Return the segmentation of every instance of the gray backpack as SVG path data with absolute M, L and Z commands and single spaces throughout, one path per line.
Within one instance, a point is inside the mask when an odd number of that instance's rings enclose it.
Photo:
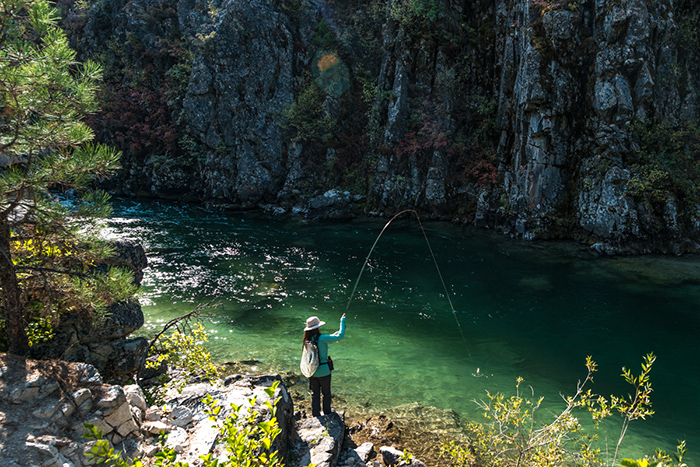
M 321 334 L 317 334 L 312 341 L 304 341 L 300 367 L 302 373 L 306 378 L 313 376 L 317 369 L 320 363 L 318 345 L 318 340 Z

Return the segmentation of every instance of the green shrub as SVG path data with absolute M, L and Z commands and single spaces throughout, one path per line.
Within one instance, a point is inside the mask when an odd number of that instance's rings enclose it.
M 179 391 L 186 385 L 189 376 L 199 376 L 211 380 L 219 376 L 217 367 L 212 363 L 212 356 L 203 345 L 208 339 L 206 331 L 200 322 L 182 329 L 177 329 L 167 334 L 161 334 L 156 337 L 149 348 L 149 357 L 144 367 L 152 369 L 158 369 L 165 363 L 169 367 L 184 370 L 186 376 L 172 381 L 167 373 L 159 377 L 159 384 L 154 388 L 145 388 L 146 394 L 151 401 L 161 403 L 164 395 L 168 388 L 173 387 Z
M 292 140 L 303 143 L 318 142 L 325 142 L 330 139 L 334 129 L 334 122 L 326 110 L 324 96 L 315 81 L 310 80 L 300 93 L 295 101 L 283 112 L 280 124 L 283 129 L 289 132 Z
M 426 18 L 431 21 L 435 21 L 446 12 L 440 0 L 399 0 L 391 3 L 390 15 L 396 20 L 404 24 L 408 24 L 414 21 Z
M 487 420 L 485 424 L 469 424 L 471 442 L 467 447 L 451 441 L 442 447 L 442 454 L 451 461 L 453 467 L 481 466 L 498 467 L 531 467 L 572 465 L 581 466 L 615 466 L 618 458 L 619 449 L 631 421 L 645 418 L 652 415 L 650 395 L 652 391 L 649 375 L 656 356 L 649 354 L 643 358 L 641 373 L 637 376 L 624 367 L 622 376 L 633 388 L 633 392 L 626 397 L 613 396 L 605 397 L 585 388 L 592 380 L 593 374 L 597 369 L 596 363 L 588 356 L 586 363 L 588 373 L 585 379 L 577 385 L 575 395 L 564 398 L 566 407 L 550 421 L 543 421 L 539 413 L 543 398 L 534 401 L 521 396 L 519 390 L 523 379 L 518 377 L 515 396 L 487 393 L 487 398 L 480 405 Z M 634 461 L 625 458 L 622 465 L 650 465 L 683 467 L 682 459 L 685 452 L 685 443 L 681 442 L 676 453 L 672 456 L 657 450 L 653 457 Z M 622 425 L 614 446 L 608 446 L 607 437 L 602 441 L 603 445 L 599 447 L 597 432 L 612 413 L 618 413 L 622 419 Z M 583 427 L 573 411 L 583 409 L 591 415 L 596 432 L 590 435 Z M 672 457 L 678 464 L 667 463 L 672 461 Z
M 317 25 L 311 40 L 311 46 L 315 49 L 331 49 L 337 51 L 340 45 L 338 40 L 334 32 L 331 28 L 327 21 L 322 18 Z

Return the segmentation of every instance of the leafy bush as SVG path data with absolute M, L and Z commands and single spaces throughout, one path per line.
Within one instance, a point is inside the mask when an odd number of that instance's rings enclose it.
M 496 100 L 477 95 L 473 95 L 468 98 L 467 127 L 473 129 L 473 133 L 467 135 L 456 145 L 459 147 L 458 156 L 454 164 L 456 169 L 454 173 L 467 182 L 473 183 L 477 186 L 484 186 L 496 184 L 498 180 L 498 167 L 497 154 L 495 149 L 498 145 L 499 135 L 496 120 L 498 105 Z
M 27 333 L 30 345 L 53 338 L 53 327 L 59 323 L 60 316 L 67 314 L 79 315 L 98 322 L 106 317 L 108 307 L 114 303 L 131 299 L 137 291 L 131 272 L 121 268 L 98 268 L 98 261 L 112 252 L 113 248 L 98 238 L 76 242 L 63 231 L 53 232 L 43 228 L 34 228 L 29 230 L 19 230 L 13 235 L 11 244 L 12 262 L 24 291 L 25 318 L 28 323 Z
M 400 0 L 392 3 L 390 13 L 393 18 L 404 24 L 409 24 L 410 22 L 426 18 L 432 21 L 436 21 L 445 11 L 443 6 L 439 0 Z
M 317 84 L 313 80 L 309 80 L 308 84 L 303 88 L 295 101 L 284 111 L 282 116 L 281 127 L 289 132 L 293 141 L 305 143 L 318 142 L 324 142 L 329 140 L 334 130 L 334 122 L 326 110 L 324 96 Z
M 340 44 L 329 24 L 322 18 L 318 23 L 311 39 L 310 45 L 315 49 L 331 49 L 337 52 L 340 48 Z
M 433 154 L 439 150 L 451 160 L 450 166 L 453 168 L 449 182 L 456 185 L 467 183 L 482 186 L 495 184 L 498 179 L 496 147 L 498 138 L 495 121 L 497 105 L 496 101 L 477 96 L 471 96 L 468 120 L 472 131 L 468 134 L 457 135 L 440 122 L 440 117 L 444 118 L 444 111 L 437 105 L 424 101 L 419 109 L 413 111 L 407 122 L 408 131 L 403 140 L 399 142 L 396 152 L 401 168 L 405 170 L 406 159 L 412 158 L 422 166 L 424 170 L 432 163 Z
M 144 388 L 147 398 L 156 403 L 162 403 L 164 394 L 171 386 L 180 391 L 187 383 L 190 376 L 201 377 L 211 380 L 219 376 L 218 368 L 212 363 L 212 356 L 204 346 L 208 339 L 207 333 L 201 323 L 188 324 L 189 318 L 199 313 L 200 307 L 193 312 L 169 322 L 159 334 L 154 337 L 149 346 L 149 357 L 146 361 L 145 368 L 158 369 L 164 366 L 185 372 L 183 376 L 172 379 L 168 372 L 158 377 L 158 385 L 151 388 Z M 173 331 L 166 333 L 171 327 L 176 327 Z
M 482 466 L 497 467 L 531 467 L 572 465 L 583 466 L 616 466 L 620 446 L 631 421 L 645 418 L 653 414 L 650 397 L 652 390 L 649 374 L 656 357 L 651 353 L 643 358 L 641 373 L 637 377 L 624 367 L 622 376 L 633 388 L 632 394 L 625 397 L 611 396 L 607 398 L 584 389 L 587 384 L 592 382 L 593 373 L 598 370 L 596 363 L 588 356 L 586 363 L 588 373 L 585 379 L 577 385 L 575 395 L 563 398 L 567 406 L 550 421 L 543 421 L 538 411 L 543 401 L 541 397 L 535 401 L 522 397 L 519 390 L 523 379 L 518 377 L 515 396 L 487 393 L 487 400 L 479 403 L 488 422 L 484 424 L 470 423 L 471 443 L 466 447 L 453 442 L 443 445 L 442 454 L 451 460 L 452 467 Z M 622 417 L 622 426 L 614 446 L 608 446 L 607 437 L 603 441 L 603 451 L 598 445 L 597 431 L 607 418 L 616 412 Z M 634 461 L 627 459 L 623 460 L 622 466 L 648 465 L 671 466 L 671 457 L 664 452 L 657 451 L 653 457 Z M 576 409 L 583 409 L 591 415 L 597 433 L 588 434 L 574 414 Z M 685 452 L 685 443 L 681 442 L 676 453 L 672 456 L 678 467 L 683 467 L 682 459 Z
M 417 112 L 413 115 L 419 120 L 408 125 L 417 128 L 413 131 L 409 131 L 404 138 L 399 144 L 397 150 L 397 157 L 402 158 L 407 156 L 414 157 L 425 157 L 430 158 L 435 151 L 451 151 L 452 149 L 447 132 L 441 124 L 433 117 L 421 112 Z
M 679 20 L 678 37 L 679 49 L 688 55 L 695 55 L 700 47 L 700 13 L 691 11 L 680 11 L 677 13 Z

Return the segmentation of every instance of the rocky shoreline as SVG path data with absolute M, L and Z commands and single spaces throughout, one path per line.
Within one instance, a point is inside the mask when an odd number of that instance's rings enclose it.
M 257 411 L 269 418 L 263 404 L 271 399 L 264 390 L 280 380 L 274 397 L 279 399 L 276 416 L 282 432 L 274 443 L 289 467 L 302 467 L 312 462 L 318 466 L 376 466 L 397 464 L 404 449 L 414 455 L 411 466 L 436 465 L 440 438 L 425 421 L 444 423 L 440 415 L 417 405 L 404 408 L 404 414 L 414 412 L 414 419 L 394 413 L 380 414 L 340 412 L 318 418 L 308 416 L 307 403 L 302 399 L 298 406 L 279 375 L 231 375 L 220 381 L 192 383 L 180 390 L 171 389 L 165 395 L 163 404 L 149 406 L 140 388 L 135 384 L 123 386 L 104 383 L 100 375 L 92 365 L 54 360 L 38 361 L 0 354 L 0 453 L 7 467 L 33 466 L 50 467 L 80 467 L 89 465 L 85 454 L 95 445 L 95 441 L 83 438 L 86 423 L 94 425 L 114 447 L 132 458 L 140 455 L 145 465 L 153 465 L 153 456 L 159 449 L 158 437 L 161 432 L 167 433 L 166 444 L 178 453 L 178 459 L 192 466 L 201 465 L 200 455 L 211 452 L 216 456 L 222 456 L 222 446 L 217 443 L 217 433 L 204 410 L 203 397 L 209 394 L 220 402 L 226 416 L 231 403 L 242 404 L 255 396 Z M 452 428 L 457 430 L 459 424 L 455 414 Z
M 31 359 L 0 353 L 0 455 L 4 466 L 79 467 L 90 465 L 86 454 L 97 442 L 84 437 L 87 423 L 96 427 L 115 449 L 132 459 L 140 456 L 144 465 L 152 465 L 160 448 L 159 435 L 166 432 L 166 445 L 178 452 L 179 460 L 193 467 L 202 464 L 199 456 L 210 452 L 217 457 L 223 454 L 223 448 L 217 441 L 218 429 L 213 428 L 202 399 L 208 394 L 221 402 L 223 418 L 230 413 L 230 403 L 243 404 L 254 396 L 258 412 L 270 418 L 264 403 L 272 400 L 265 390 L 279 382 L 274 398 L 279 398 L 276 414 L 281 432 L 274 443 L 289 467 L 303 467 L 311 462 L 320 467 L 350 467 L 394 465 L 405 449 L 413 455 L 413 466 L 437 466 L 441 440 L 463 436 L 457 413 L 411 405 L 384 412 L 375 412 L 363 407 L 352 407 L 341 399 L 333 401 L 337 413 L 318 418 L 310 417 L 310 403 L 305 379 L 294 373 L 273 368 L 252 368 L 245 362 L 227 362 L 222 367 L 224 378 L 216 382 L 191 381 L 185 386 L 171 387 L 156 404 L 149 404 L 141 388 L 131 382 L 146 349 L 147 340 L 142 337 L 132 337 L 131 333 L 143 325 L 143 314 L 137 302 L 113 305 L 106 325 L 97 326 L 77 320 L 62 319 L 54 339 L 32 349 Z M 120 242 L 112 262 L 134 271 L 137 285 L 147 262 L 143 248 L 138 244 Z

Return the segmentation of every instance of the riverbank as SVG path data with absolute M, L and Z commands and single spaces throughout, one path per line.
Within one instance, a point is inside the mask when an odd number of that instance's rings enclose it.
M 254 409 L 269 419 L 270 414 L 265 409 L 265 402 L 278 399 L 276 415 L 281 432 L 275 441 L 276 447 L 291 467 L 302 467 L 307 460 L 324 467 L 340 466 L 389 465 L 391 456 L 406 449 L 414 455 L 414 467 L 437 466 L 437 459 L 429 457 L 424 464 L 418 461 L 423 450 L 413 449 L 419 438 L 410 434 L 419 432 L 399 418 L 385 415 L 343 411 L 318 418 L 310 417 L 306 402 L 301 395 L 298 404 L 282 382 L 272 395 L 268 392 L 281 377 L 277 375 L 230 375 L 219 381 L 192 383 L 180 389 L 170 388 L 158 405 L 148 405 L 141 389 L 135 385 L 124 386 L 104 384 L 100 375 L 91 365 L 58 361 L 37 361 L 0 354 L 0 454 L 6 467 L 37 465 L 45 467 L 80 467 L 89 465 L 87 453 L 96 446 L 95 441 L 84 438 L 87 423 L 95 426 L 114 448 L 131 458 L 142 457 L 145 466 L 154 462 L 153 455 L 160 450 L 159 435 L 165 433 L 165 444 L 179 455 L 178 459 L 192 466 L 200 465 L 199 456 L 210 452 L 217 456 L 224 455 L 222 443 L 211 423 L 201 399 L 210 394 L 223 409 L 220 415 L 220 420 L 231 414 L 231 402 L 240 405 L 255 398 Z M 417 405 L 413 413 L 427 415 Z
M 368 442 L 378 445 L 400 446 L 430 467 L 444 466 L 444 459 L 440 460 L 440 447 L 449 440 L 466 441 L 465 422 L 456 411 L 425 406 L 416 402 L 380 409 L 350 401 L 341 395 L 333 394 L 333 409 L 343 414 L 347 432 L 347 446 L 354 445 L 359 446 Z M 287 369 L 270 366 L 256 360 L 251 361 L 227 362 L 220 364 L 224 374 L 251 374 L 255 372 L 266 374 L 278 374 L 292 397 L 297 418 L 309 418 L 311 413 L 311 401 L 306 378 Z
M 373 406 L 366 401 L 358 403 L 357 397 L 349 400 L 341 394 L 343 374 L 336 374 L 333 398 L 333 410 L 343 413 L 349 442 L 358 446 L 368 442 L 378 445 L 400 446 L 421 460 L 429 467 L 444 465 L 445 460 L 440 458 L 440 447 L 451 440 L 467 443 L 466 425 L 469 421 L 453 410 L 427 406 L 417 402 L 412 402 L 379 408 Z M 222 374 L 278 374 L 294 401 L 294 408 L 299 417 L 305 418 L 311 415 L 311 402 L 307 379 L 297 372 L 264 363 L 258 360 L 219 362 Z M 374 384 L 368 380 L 367 385 Z
M 462 421 L 454 411 L 425 407 L 416 403 L 395 407 L 391 409 L 378 411 L 336 404 L 338 410 L 344 411 L 344 418 L 347 429 L 347 438 L 353 444 L 359 446 L 368 442 L 380 446 L 394 446 L 407 451 L 430 467 L 445 465 L 445 459 L 440 459 L 440 447 L 449 440 L 459 440 L 466 441 L 466 436 L 462 428 Z M 307 414 L 310 414 L 310 401 L 294 392 L 295 407 Z

